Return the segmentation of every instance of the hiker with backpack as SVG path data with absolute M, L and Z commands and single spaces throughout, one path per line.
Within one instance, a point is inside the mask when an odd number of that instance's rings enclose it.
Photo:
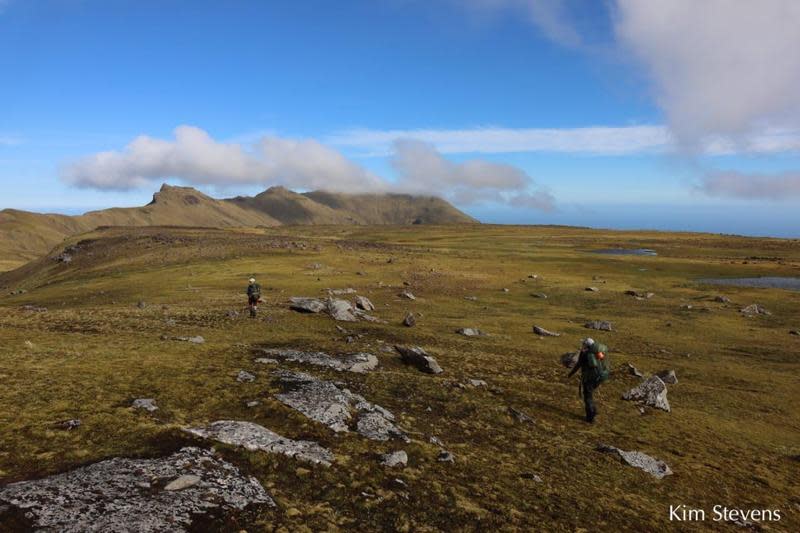
M 604 344 L 596 342 L 592 338 L 587 338 L 582 341 L 582 345 L 578 359 L 568 376 L 573 376 L 579 368 L 581 372 L 580 390 L 584 402 L 587 422 L 593 423 L 597 413 L 593 397 L 595 389 L 609 378 L 610 364 L 608 358 L 608 349 Z
M 261 286 L 256 282 L 255 278 L 249 278 L 249 284 L 247 288 L 248 304 L 251 318 L 255 318 L 257 314 L 258 304 L 261 300 Z

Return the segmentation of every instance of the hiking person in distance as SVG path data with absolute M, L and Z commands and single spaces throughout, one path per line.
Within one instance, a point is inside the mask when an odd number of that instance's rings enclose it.
M 598 386 L 608 380 L 610 365 L 607 354 L 608 348 L 604 344 L 596 342 L 592 338 L 587 338 L 582 341 L 580 353 L 577 362 L 568 375 L 569 378 L 580 369 L 581 373 L 580 390 L 584 403 L 587 423 L 593 423 L 597 413 L 593 395 Z
M 249 278 L 249 284 L 247 288 L 248 304 L 251 318 L 255 318 L 257 314 L 258 308 L 258 304 L 261 300 L 261 286 L 256 282 L 255 278 Z

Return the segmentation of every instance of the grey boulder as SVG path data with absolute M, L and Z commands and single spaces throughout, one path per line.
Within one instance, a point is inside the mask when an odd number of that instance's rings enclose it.
M 533 332 L 538 335 L 541 336 L 545 336 L 558 337 L 562 334 L 554 332 L 553 332 L 541 327 L 537 325 L 533 325 Z
M 597 320 L 593 321 L 585 322 L 584 328 L 605 331 L 614 331 L 611 323 L 607 321 L 602 321 Z
M 639 401 L 649 406 L 669 412 L 671 409 L 667 397 L 667 387 L 663 380 L 655 374 L 637 386 L 623 394 L 622 399 L 630 401 Z
M 430 356 L 424 349 L 418 346 L 411 347 L 395 346 L 395 350 L 401 355 L 401 359 L 403 363 L 414 366 L 425 373 L 437 374 L 444 372 L 434 357 Z
M 623 462 L 629 465 L 643 470 L 656 478 L 660 479 L 673 473 L 667 464 L 642 452 L 636 451 L 626 451 L 609 445 L 601 444 L 597 446 L 597 451 L 615 455 Z
M 304 351 L 289 349 L 276 348 L 274 349 L 262 349 L 261 353 L 288 361 L 330 368 L 339 371 L 345 371 L 357 373 L 364 373 L 373 370 L 378 366 L 379 362 L 376 356 L 371 354 L 362 352 L 335 357 L 323 352 Z M 257 363 L 263 359 L 256 359 Z M 273 358 L 271 361 L 277 362 Z

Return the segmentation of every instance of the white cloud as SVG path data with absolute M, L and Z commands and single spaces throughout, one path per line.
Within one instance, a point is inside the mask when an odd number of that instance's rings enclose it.
M 386 155 L 392 152 L 394 142 L 398 139 L 413 139 L 433 144 L 441 153 L 502 153 L 525 152 L 562 153 L 598 155 L 622 155 L 676 151 L 676 144 L 668 127 L 653 125 L 641 126 L 564 128 L 529 128 L 515 129 L 492 127 L 452 130 L 419 129 L 415 130 L 387 130 L 353 129 L 340 132 L 328 137 L 325 141 L 331 145 L 359 150 L 364 155 Z M 800 130 L 773 129 L 747 140 L 733 140 L 718 136 L 707 139 L 704 144 L 703 152 L 710 155 L 722 155 L 738 153 L 768 153 L 800 151 Z
M 582 37 L 571 22 L 568 10 L 567 1 L 563 0 L 453 0 L 460 5 L 465 5 L 473 10 L 484 11 L 492 11 L 500 9 L 508 9 L 522 13 L 534 24 L 545 37 L 563 46 L 578 47 L 582 45 Z
M 313 140 L 291 140 L 265 136 L 248 151 L 238 144 L 217 142 L 201 129 L 189 126 L 179 126 L 175 131 L 175 141 L 157 139 L 147 136 L 137 137 L 120 152 L 103 152 L 91 155 L 67 165 L 62 174 L 66 181 L 77 186 L 101 189 L 121 190 L 141 187 L 164 178 L 175 177 L 194 184 L 213 184 L 220 185 L 280 183 L 289 187 L 302 188 L 328 187 L 344 191 L 355 191 L 363 189 L 376 189 L 380 184 L 380 179 L 350 161 L 337 152 Z
M 793 0 L 650 0 L 617 0 L 616 34 L 619 40 L 642 64 L 651 78 L 656 99 L 664 111 L 674 134 L 684 145 L 694 148 L 710 136 L 721 136 L 736 139 L 748 139 L 770 128 L 800 129 L 800 2 Z
M 455 203 L 462 205 L 477 204 L 491 202 L 504 203 L 550 211 L 554 209 L 554 199 L 545 191 L 528 192 L 533 185 L 533 180 L 522 170 L 510 165 L 480 160 L 470 160 L 458 163 L 447 160 L 430 144 L 417 140 L 399 140 L 394 143 L 395 153 L 392 159 L 392 164 L 401 178 L 398 185 L 401 189 L 414 193 L 437 191 Z
M 174 130 L 175 140 L 165 140 L 144 136 L 137 137 L 121 151 L 97 153 L 65 165 L 62 170 L 62 177 L 66 182 L 81 187 L 103 190 L 124 190 L 144 187 L 165 179 L 176 178 L 189 184 L 222 186 L 241 185 L 281 185 L 300 190 L 319 189 L 348 192 L 400 191 L 443 196 L 459 204 L 502 202 L 540 209 L 552 209 L 554 200 L 544 191 L 530 191 L 532 180 L 525 172 L 513 166 L 476 159 L 460 163 L 448 161 L 430 144 L 409 139 L 393 143 L 393 164 L 397 172 L 396 180 L 392 181 L 381 178 L 336 151 L 314 140 L 298 140 L 266 135 L 255 141 L 249 150 L 234 142 L 221 143 L 213 139 L 204 130 L 190 126 L 180 126 Z
M 700 187 L 701 191 L 711 196 L 720 196 L 746 199 L 793 200 L 800 197 L 800 172 L 787 172 L 776 174 L 752 174 L 733 171 L 720 171 L 707 174 Z

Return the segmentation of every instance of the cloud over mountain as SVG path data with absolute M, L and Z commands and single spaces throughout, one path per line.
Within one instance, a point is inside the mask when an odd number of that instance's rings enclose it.
M 137 188 L 169 178 L 177 178 L 189 184 L 225 186 L 247 184 L 270 185 L 278 184 L 295 189 L 321 189 L 340 192 L 379 192 L 396 191 L 443 196 L 457 203 L 497 202 L 506 203 L 533 195 L 540 200 L 524 204 L 537 209 L 553 209 L 553 199 L 549 195 L 530 190 L 534 181 L 522 170 L 513 166 L 476 159 L 460 163 L 448 161 L 430 143 L 408 140 L 398 140 L 394 143 L 392 164 L 396 171 L 395 179 L 391 180 L 378 176 L 335 150 L 312 139 L 300 140 L 268 135 L 262 136 L 248 148 L 238 143 L 219 143 L 201 128 L 183 125 L 174 129 L 175 140 L 163 140 L 143 135 L 136 138 L 120 151 L 96 153 L 67 164 L 62 169 L 62 179 L 76 186 L 105 190 L 123 190 Z

